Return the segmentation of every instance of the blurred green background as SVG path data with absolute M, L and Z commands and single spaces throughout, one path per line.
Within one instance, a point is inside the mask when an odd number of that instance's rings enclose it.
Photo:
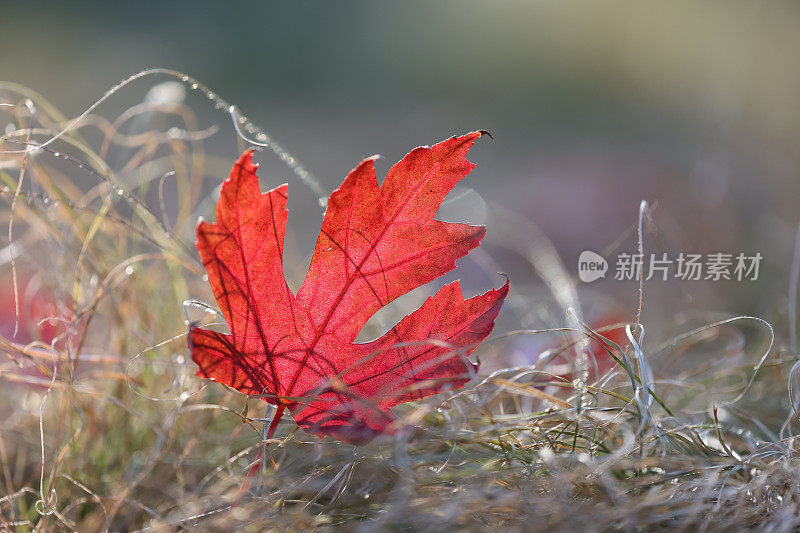
M 475 191 L 454 202 L 453 218 L 488 224 L 486 248 L 495 266 L 511 275 L 518 292 L 539 287 L 528 250 L 533 243 L 519 216 L 542 229 L 553 243 L 573 276 L 581 250 L 603 251 L 626 234 L 615 251 L 635 251 L 635 235 L 626 233 L 635 224 L 641 199 L 658 206 L 652 216 L 658 232 L 644 236 L 648 251 L 763 253 L 762 275 L 757 282 L 690 283 L 654 282 L 647 285 L 645 316 L 669 321 L 672 312 L 696 308 L 781 317 L 785 306 L 795 230 L 799 219 L 800 120 L 800 6 L 738 2 L 603 3 L 446 1 L 434 2 L 73 2 L 4 2 L 1 8 L 0 78 L 29 86 L 51 100 L 68 116 L 77 116 L 116 82 L 147 67 L 170 67 L 191 75 L 219 93 L 288 148 L 330 191 L 362 157 L 384 154 L 383 171 L 412 147 L 476 129 L 490 130 L 495 139 L 479 141 L 470 158 L 480 164 L 465 185 Z M 309 252 L 319 227 L 313 197 L 271 153 L 265 152 L 262 183 L 290 182 L 290 207 L 300 248 Z M 638 297 L 635 283 L 615 281 L 608 279 L 579 287 L 581 296 L 633 316 Z M 155 80 L 129 85 L 101 109 L 109 118 L 142 99 Z M 192 93 L 189 101 L 208 124 L 226 124 L 226 117 Z M 208 142 L 211 152 L 236 156 L 235 136 L 224 130 Z M 465 263 L 468 286 L 483 290 L 490 276 L 475 275 Z

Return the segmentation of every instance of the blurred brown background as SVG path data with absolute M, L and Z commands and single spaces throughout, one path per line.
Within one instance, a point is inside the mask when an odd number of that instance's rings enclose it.
M 738 2 L 609 3 L 452 1 L 436 2 L 203 2 L 71 3 L 4 2 L 1 9 L 0 79 L 20 83 L 40 92 L 68 116 L 77 116 L 118 80 L 148 67 L 171 67 L 191 75 L 233 103 L 291 151 L 330 191 L 362 157 L 382 153 L 381 172 L 414 146 L 477 129 L 490 130 L 495 140 L 482 139 L 471 154 L 479 166 L 447 209 L 448 218 L 488 224 L 485 255 L 463 261 L 459 274 L 469 290 L 478 291 L 497 281 L 496 269 L 510 274 L 518 301 L 503 313 L 508 327 L 549 325 L 540 312 L 526 318 L 528 304 L 549 299 L 531 264 L 528 222 L 540 228 L 554 244 L 572 276 L 581 250 L 603 251 L 625 234 L 614 252 L 636 250 L 634 227 L 641 199 L 651 202 L 657 234 L 645 234 L 646 251 L 762 253 L 764 260 L 759 281 L 708 283 L 653 282 L 646 285 L 644 318 L 655 324 L 669 324 L 677 313 L 697 309 L 763 315 L 783 330 L 795 230 L 800 217 L 798 186 L 800 123 L 800 6 Z M 300 257 L 311 251 L 321 213 L 311 193 L 269 152 L 262 153 L 264 186 L 290 182 L 290 218 Z M 586 306 L 633 317 L 638 299 L 636 283 L 613 281 L 613 263 L 606 280 L 577 287 Z M 207 144 L 209 151 L 234 159 L 238 147 L 228 118 L 191 91 L 186 98 L 207 126 L 216 123 L 223 127 Z M 148 79 L 123 89 L 99 111 L 110 118 L 141 100 L 158 79 Z

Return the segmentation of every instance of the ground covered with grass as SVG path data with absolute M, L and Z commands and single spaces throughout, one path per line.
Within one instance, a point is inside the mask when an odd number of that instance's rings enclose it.
M 498 328 L 478 351 L 482 360 L 504 361 L 529 338 L 548 338 L 544 352 L 529 354 L 530 364 L 482 374 L 465 388 L 396 408 L 405 421 L 421 430 L 382 437 L 359 447 L 303 434 L 286 416 L 273 439 L 264 439 L 272 414 L 267 404 L 197 378 L 185 344 L 188 322 L 220 322 L 193 240 L 197 217 L 211 218 L 219 184 L 238 153 L 223 158 L 210 148 L 220 134 L 236 139 L 238 151 L 254 145 L 273 151 L 313 193 L 323 196 L 316 179 L 229 104 L 183 73 L 159 72 L 127 82 L 151 84 L 142 104 L 113 111 L 116 88 L 76 120 L 68 120 L 41 96 L 23 86 L 0 85 L 0 112 L 8 125 L 0 140 L 1 219 L 9 234 L 0 255 L 2 303 L 0 332 L 0 528 L 7 530 L 265 530 L 290 531 L 302 528 L 366 530 L 531 530 L 574 531 L 794 529 L 800 524 L 800 465 L 796 457 L 796 418 L 792 408 L 797 341 L 775 336 L 771 323 L 786 317 L 737 317 L 709 313 L 675 320 L 670 334 L 650 339 L 636 320 L 590 329 L 572 307 L 558 330 Z M 211 105 L 218 121 L 206 128 L 183 96 L 196 90 Z M 536 293 L 523 282 L 513 285 L 512 312 L 536 306 Z M 554 301 L 570 303 L 574 290 L 554 288 Z M 248 478 L 260 450 L 265 459 Z

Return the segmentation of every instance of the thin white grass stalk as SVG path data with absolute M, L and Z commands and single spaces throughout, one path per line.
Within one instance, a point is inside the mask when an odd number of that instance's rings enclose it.
M 641 262 L 640 270 L 638 274 L 638 303 L 636 319 L 636 323 L 640 324 L 644 298 L 644 252 L 643 223 L 645 216 L 648 212 L 648 202 L 644 200 L 640 203 L 638 217 L 638 251 Z
M 297 177 L 317 195 L 320 205 L 324 207 L 326 195 L 321 185 L 312 174 L 299 163 L 296 158 L 281 146 L 277 144 L 265 133 L 239 114 L 237 108 L 220 97 L 205 85 L 184 73 L 176 70 L 165 68 L 153 68 L 136 73 L 116 84 L 78 116 L 68 121 L 64 127 L 41 144 L 40 148 L 45 148 L 79 126 L 83 120 L 95 111 L 98 107 L 123 88 L 142 78 L 158 75 L 170 77 L 188 85 L 191 89 L 202 91 L 215 108 L 227 112 L 231 117 L 236 133 L 247 143 L 270 149 L 274 153 L 288 166 Z M 31 148 L 26 148 L 18 152 L 30 152 Z M 245 133 L 250 134 L 255 134 L 255 138 L 248 137 Z M 241 125 L 245 125 L 245 131 L 241 130 Z M 7 153 L 19 153 L 16 151 L 11 151 Z
M 800 278 L 800 225 L 799 223 L 795 238 L 793 258 L 791 265 L 789 281 L 788 316 L 789 322 L 788 326 L 789 334 L 789 344 L 791 352 L 796 355 L 798 353 L 797 334 L 797 315 L 798 281 Z
M 19 172 L 19 176 L 14 193 L 10 208 L 10 214 L 8 228 L 8 240 L 9 246 L 14 246 L 13 235 L 13 229 L 17 202 L 20 194 L 24 179 L 26 166 L 27 166 L 28 155 L 27 150 L 23 155 Z M 14 325 L 13 336 L 17 336 L 19 329 L 19 295 L 15 253 L 10 256 L 15 314 L 15 321 Z M 36 112 L 35 107 L 30 99 L 25 99 L 24 104 L 28 111 L 32 127 L 36 119 Z M 30 142 L 30 132 L 27 132 L 26 142 Z

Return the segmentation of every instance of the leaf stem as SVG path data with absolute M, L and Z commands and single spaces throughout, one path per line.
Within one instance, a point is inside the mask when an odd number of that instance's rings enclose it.
M 272 439 L 274 434 L 285 410 L 285 406 L 279 405 L 276 410 L 272 420 L 268 428 L 266 438 L 267 440 Z
M 250 479 L 260 466 L 265 447 L 262 445 L 253 464 L 250 468 L 241 487 L 237 496 L 231 506 L 231 508 L 236 507 L 247 486 Z M 280 404 L 276 410 L 271 422 L 267 430 L 265 441 L 272 439 L 286 407 Z

